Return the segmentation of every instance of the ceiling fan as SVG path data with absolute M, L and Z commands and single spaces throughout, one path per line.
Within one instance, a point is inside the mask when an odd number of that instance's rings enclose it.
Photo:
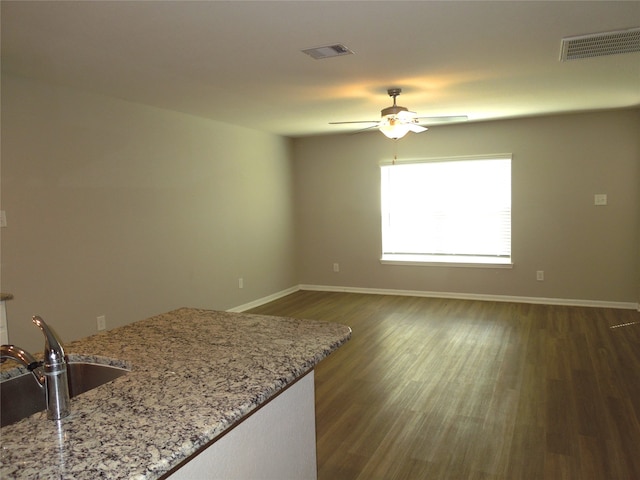
M 397 105 L 396 98 L 401 92 L 401 88 L 391 88 L 387 90 L 389 96 L 393 98 L 393 105 L 381 110 L 381 120 L 356 121 L 334 122 L 330 122 L 330 124 L 341 124 L 370 123 L 375 124 L 365 129 L 378 128 L 387 138 L 397 139 L 401 138 L 409 132 L 420 133 L 428 129 L 420 123 L 439 123 L 465 121 L 469 118 L 465 116 L 418 117 L 416 113 L 410 111 L 405 107 Z

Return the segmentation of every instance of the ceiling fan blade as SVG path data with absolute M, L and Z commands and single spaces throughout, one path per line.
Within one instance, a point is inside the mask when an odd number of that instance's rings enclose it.
M 423 127 L 414 123 L 407 123 L 405 124 L 410 131 L 416 133 L 420 133 L 425 131 L 428 129 L 425 127 Z
M 422 124 L 431 124 L 448 123 L 463 122 L 468 120 L 468 117 L 465 115 L 460 115 L 458 116 L 447 116 L 425 117 L 417 117 L 413 118 L 419 123 Z
M 376 124 L 377 125 L 372 125 L 368 127 L 366 127 L 350 133 L 352 135 L 363 133 L 369 131 L 373 129 L 376 129 L 380 126 Z
M 335 124 L 333 125 L 341 124 L 345 124 L 364 123 L 374 123 L 376 124 L 380 122 L 377 120 L 368 120 L 366 121 L 351 121 L 333 122 L 329 122 L 329 124 Z
M 397 118 L 403 121 L 416 119 L 414 118 L 418 117 L 416 112 L 408 111 L 404 110 L 397 113 Z

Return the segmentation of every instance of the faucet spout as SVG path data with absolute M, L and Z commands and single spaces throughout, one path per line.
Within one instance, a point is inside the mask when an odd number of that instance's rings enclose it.
M 0 361 L 4 362 L 8 358 L 23 364 L 28 370 L 32 372 L 33 376 L 37 380 L 41 387 L 45 387 L 45 377 L 42 371 L 42 362 L 38 362 L 30 353 L 14 345 L 0 345 Z
M 64 351 L 61 342 L 55 333 L 44 321 L 40 316 L 33 316 L 32 319 L 33 323 L 40 328 L 45 337 L 45 347 L 44 354 L 45 364 L 54 365 L 65 364 Z
M 32 319 L 33 323 L 40 328 L 45 337 L 44 364 L 44 375 L 46 379 L 47 417 L 53 420 L 58 420 L 67 416 L 70 414 L 70 402 L 66 360 L 62 343 L 53 330 L 46 324 L 42 318 L 35 315 Z

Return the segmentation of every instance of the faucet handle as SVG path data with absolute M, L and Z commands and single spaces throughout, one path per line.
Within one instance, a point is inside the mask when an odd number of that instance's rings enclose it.
M 45 364 L 50 366 L 64 364 L 65 360 L 65 356 L 61 341 L 55 333 L 44 321 L 41 317 L 36 315 L 32 317 L 33 323 L 40 328 L 40 329 L 45 336 L 45 349 L 44 354 Z

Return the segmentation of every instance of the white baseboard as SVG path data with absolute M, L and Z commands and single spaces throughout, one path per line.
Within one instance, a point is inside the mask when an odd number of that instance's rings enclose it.
M 439 292 L 408 290 L 381 289 L 320 285 L 316 285 L 300 284 L 298 290 L 357 293 L 369 294 L 392 295 L 458 299 L 521 303 L 555 305 L 611 308 L 620 309 L 640 309 L 640 304 L 631 302 L 619 302 L 573 299 L 497 295 L 478 294 L 451 292 Z
M 283 290 L 270 295 L 242 305 L 237 306 L 227 310 L 229 312 L 243 312 L 250 309 L 260 306 L 288 295 L 296 292 L 300 290 L 300 286 L 295 286 L 288 289 Z
M 516 296 L 479 294 L 452 292 L 441 292 L 410 290 L 384 289 L 322 285 L 300 284 L 245 304 L 226 310 L 230 312 L 243 312 L 265 304 L 301 290 L 316 291 L 357 293 L 367 294 L 390 295 L 457 299 L 537 304 L 571 306 L 594 307 L 606 308 L 640 310 L 640 303 L 626 302 L 618 302 L 591 300 Z

